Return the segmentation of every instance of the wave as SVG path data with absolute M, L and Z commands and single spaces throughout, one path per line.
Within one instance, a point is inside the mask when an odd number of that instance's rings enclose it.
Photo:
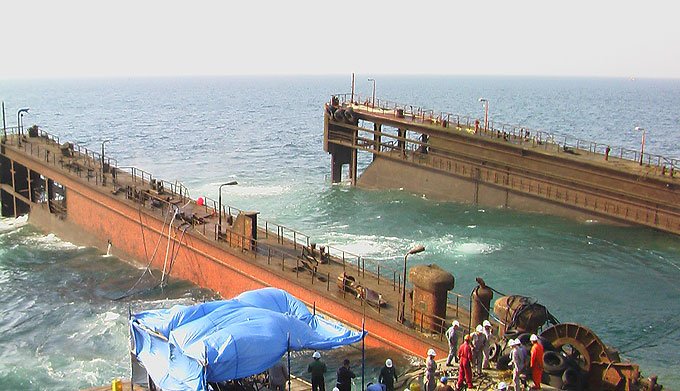
M 15 230 L 22 227 L 28 223 L 28 215 L 24 215 L 16 218 L 0 218 L 0 233 L 2 233 Z
M 73 250 L 85 248 L 84 246 L 78 246 L 70 242 L 62 240 L 54 234 L 51 233 L 46 235 L 36 235 L 27 237 L 24 239 L 24 243 L 44 250 Z

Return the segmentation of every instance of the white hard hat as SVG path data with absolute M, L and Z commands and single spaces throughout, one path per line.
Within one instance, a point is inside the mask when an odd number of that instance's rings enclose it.
M 530 341 L 533 342 L 535 342 L 539 340 L 536 334 L 532 334 L 530 337 Z
M 393 365 L 393 363 L 391 359 L 387 359 L 385 362 L 385 366 L 389 368 L 391 368 Z
M 453 327 L 459 327 L 460 325 L 459 321 L 455 320 L 454 320 L 452 324 Z
M 428 357 L 429 356 L 434 356 L 432 357 L 436 356 L 436 353 L 434 349 L 430 348 L 427 352 Z
M 338 387 L 334 387 L 332 391 L 340 391 Z
M 478 332 L 482 332 L 483 330 L 483 329 L 482 325 L 477 325 L 475 330 Z
M 500 382 L 498 385 L 498 389 L 499 391 L 506 390 L 507 390 L 507 384 L 504 382 Z
M 519 339 L 511 339 L 508 341 L 508 345 L 511 346 L 516 346 L 520 344 L 520 343 Z
M 490 327 L 492 326 L 490 322 L 491 321 L 485 320 L 484 319 L 483 326 L 486 327 Z
M 320 353 L 317 351 L 315 351 L 312 356 L 313 358 L 318 359 L 321 357 Z

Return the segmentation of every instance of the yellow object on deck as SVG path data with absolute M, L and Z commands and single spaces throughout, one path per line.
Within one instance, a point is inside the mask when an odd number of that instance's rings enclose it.
M 409 390 L 412 391 L 420 391 L 421 389 L 420 383 L 416 381 L 417 382 L 412 382 L 409 386 Z
M 112 380 L 111 391 L 122 391 L 123 387 L 122 386 L 122 381 L 119 379 L 117 378 Z

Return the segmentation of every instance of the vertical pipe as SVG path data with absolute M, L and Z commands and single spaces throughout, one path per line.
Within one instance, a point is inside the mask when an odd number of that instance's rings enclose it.
M 5 141 L 7 137 L 6 127 L 6 123 L 5 106 L 4 101 L 2 101 L 2 110 L 3 128 L 3 142 Z
M 352 72 L 351 79 L 351 105 L 354 101 L 355 87 L 355 74 L 356 73 Z
M 288 371 L 288 391 L 291 391 L 291 380 L 290 376 L 291 370 L 291 365 L 290 346 L 290 331 L 287 336 L 287 351 Z
M 362 385 L 361 390 L 363 391 L 365 388 L 365 337 L 363 336 L 365 332 L 365 313 L 364 316 L 362 320 Z M 364 308 L 364 313 L 365 311 L 365 306 Z

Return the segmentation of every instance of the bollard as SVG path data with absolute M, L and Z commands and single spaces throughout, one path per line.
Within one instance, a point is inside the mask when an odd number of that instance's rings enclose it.
M 113 379 L 112 382 L 111 391 L 122 391 L 123 387 L 122 386 L 122 382 L 120 379 L 116 378 L 117 379 Z

